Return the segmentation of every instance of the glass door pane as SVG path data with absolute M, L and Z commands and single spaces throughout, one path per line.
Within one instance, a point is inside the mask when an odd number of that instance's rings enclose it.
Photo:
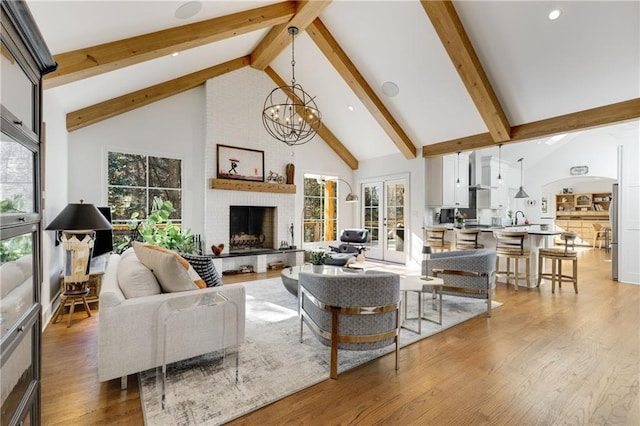
M 390 180 L 385 182 L 385 211 L 386 235 L 384 255 L 384 260 L 405 263 L 405 257 L 405 182 L 403 178 L 398 180 Z
M 363 227 L 368 230 L 369 240 L 367 244 L 367 251 L 366 255 L 372 258 L 382 258 L 381 231 L 383 225 L 381 219 L 384 216 L 380 214 L 380 207 L 382 188 L 381 183 L 367 183 L 362 186 L 362 197 L 361 195 L 362 205 Z
M 35 212 L 35 153 L 3 132 L 0 141 L 0 215 L 4 216 L 17 215 L 22 215 Z
M 33 276 L 34 257 L 33 252 L 33 234 L 29 233 L 0 240 L 0 338 L 4 339 L 6 334 L 19 323 L 35 303 Z

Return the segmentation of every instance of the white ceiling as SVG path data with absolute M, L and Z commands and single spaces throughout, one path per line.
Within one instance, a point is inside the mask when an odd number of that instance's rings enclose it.
M 455 7 L 511 125 L 521 124 L 640 97 L 640 3 L 636 1 L 454 1 Z M 419 1 L 345 1 L 335 0 L 319 17 L 418 149 L 422 146 L 488 131 L 435 32 Z M 277 2 L 271 1 L 204 1 L 201 11 L 191 19 L 176 19 L 173 12 L 184 2 L 166 1 L 70 1 L 41 0 L 27 2 L 51 52 L 55 54 L 220 16 Z M 360 161 L 399 152 L 372 116 L 307 35 L 303 32 L 295 40 L 296 79 L 316 100 L 325 124 Z M 250 54 L 266 33 L 265 29 L 186 51 L 175 57 L 168 56 L 47 90 L 58 97 L 66 113 L 242 56 Z M 291 78 L 291 51 L 288 47 L 271 65 L 286 82 Z M 381 87 L 385 81 L 394 81 L 400 88 L 399 94 L 393 98 L 383 95 Z M 548 12 L 556 7 L 564 12 L 556 22 L 547 19 Z

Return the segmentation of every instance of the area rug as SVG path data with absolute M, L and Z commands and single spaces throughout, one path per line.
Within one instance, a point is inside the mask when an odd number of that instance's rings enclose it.
M 299 340 L 299 320 L 297 316 L 297 298 L 286 291 L 279 277 L 246 283 L 246 338 L 239 351 L 240 362 L 238 383 L 235 382 L 235 352 L 229 350 L 223 363 L 222 352 L 216 352 L 169 365 L 167 369 L 165 410 L 161 406 L 161 385 L 159 368 L 139 373 L 141 401 L 146 425 L 213 425 L 222 424 L 329 378 L 330 349 L 317 341 L 305 326 L 303 344 Z M 481 300 L 450 296 L 443 296 L 443 326 L 423 321 L 421 335 L 402 329 L 400 336 L 401 346 L 406 346 L 486 312 L 486 303 Z M 339 374 L 392 351 L 394 345 L 374 351 L 339 351 Z M 410 318 L 417 312 L 417 296 L 412 296 L 407 303 Z M 417 319 L 404 322 L 409 327 L 417 330 Z M 493 301 L 492 307 L 499 307 L 501 303 Z M 437 312 L 427 312 L 436 316 Z

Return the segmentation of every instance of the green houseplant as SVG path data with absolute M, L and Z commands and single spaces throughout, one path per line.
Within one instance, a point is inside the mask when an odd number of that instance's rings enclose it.
M 173 223 L 169 218 L 175 209 L 170 201 L 164 201 L 159 197 L 154 197 L 152 204 L 152 210 L 146 219 L 140 220 L 138 211 L 133 213 L 128 224 L 129 229 L 137 231 L 144 242 L 166 248 L 172 250 L 187 253 L 193 253 L 196 251 L 194 237 L 189 229 L 184 229 Z M 118 248 L 123 249 L 129 246 L 131 242 L 130 238 L 126 237 L 125 242 Z
M 309 261 L 313 266 L 312 268 L 314 272 L 321 272 L 325 261 L 326 260 L 331 258 L 331 254 L 324 250 L 312 250 L 309 255 Z

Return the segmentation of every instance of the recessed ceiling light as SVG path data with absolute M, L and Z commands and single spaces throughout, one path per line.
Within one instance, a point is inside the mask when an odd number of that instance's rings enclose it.
M 554 9 L 549 13 L 548 18 L 550 20 L 555 20 L 559 18 L 561 14 L 561 10 L 559 9 Z
M 174 52 L 170 55 L 173 57 L 175 57 L 179 55 L 179 52 Z
M 201 10 L 202 6 L 202 2 L 198 1 L 190 1 L 185 3 L 178 7 L 174 14 L 175 17 L 179 19 L 186 19 L 190 18 L 194 16 Z
M 354 107 L 350 105 L 349 104 L 348 109 L 349 111 L 353 111 L 354 109 Z
M 382 91 L 386 96 L 390 97 L 394 97 L 398 95 L 399 91 L 399 87 L 394 83 L 390 81 L 388 81 L 382 84 Z

